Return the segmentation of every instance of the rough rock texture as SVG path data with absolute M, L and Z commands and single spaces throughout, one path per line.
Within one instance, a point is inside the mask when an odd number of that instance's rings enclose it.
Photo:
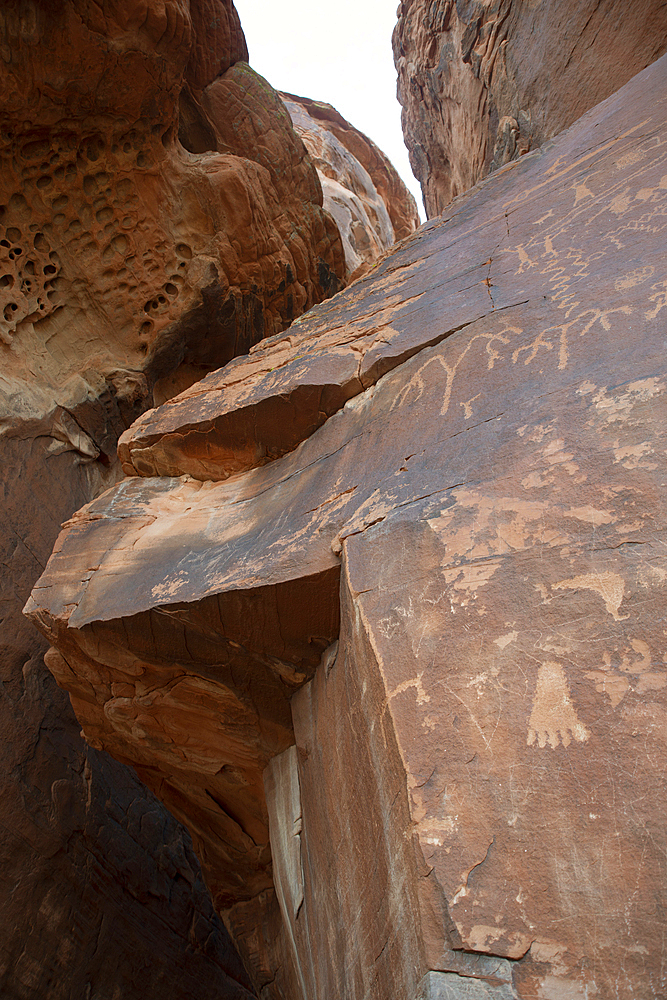
M 667 305 L 667 56 L 645 71 L 553 142 L 493 175 L 398 247 L 368 275 L 274 339 L 138 422 L 124 439 L 125 461 L 159 478 L 129 478 L 80 511 L 65 528 L 26 611 L 55 646 L 48 664 L 69 695 L 90 741 L 138 764 L 141 775 L 190 823 L 220 904 L 238 899 L 227 920 L 262 974 L 265 996 L 474 1000 L 652 997 L 664 995 L 666 685 L 664 480 L 667 431 L 664 310 Z M 220 462 L 219 482 L 160 477 L 175 469 L 210 479 L 202 461 Z M 276 896 L 264 888 L 270 875 L 264 834 L 269 813 Z M 284 980 L 274 994 L 266 970 L 272 946 Z M 281 443 L 285 406 L 293 406 L 299 423 Z M 271 937 L 277 899 L 283 918 L 283 938 Z M 270 755 L 264 794 L 257 776 Z M 225 444 L 239 459 L 225 469 Z
M 382 253 L 398 239 L 406 237 L 419 226 L 419 217 L 414 199 L 387 158 L 370 139 L 345 120 L 331 105 L 287 94 L 282 95 L 296 132 L 300 136 L 317 168 L 324 195 L 324 207 L 335 219 L 342 237 L 348 274 L 352 280 L 367 272 Z
M 340 242 L 333 222 L 322 210 L 318 180 L 275 92 L 243 63 L 225 67 L 245 54 L 223 47 L 206 77 L 209 85 L 199 97 L 211 111 L 225 154 L 188 153 L 175 138 L 177 100 L 188 80 L 201 84 L 204 67 L 197 63 L 189 5 L 177 2 L 155 4 L 155 22 L 126 3 L 108 21 L 99 23 L 98 5 L 81 2 L 51 13 L 35 6 L 32 20 L 3 12 L 3 29 L 12 39 L 12 62 L 3 65 L 3 86 L 6 90 L 2 181 L 4 278 L 2 335 L 19 378 L 31 364 L 39 381 L 63 383 L 82 368 L 83 343 L 88 364 L 104 371 L 114 366 L 148 371 L 152 380 L 175 367 L 173 360 L 215 368 L 265 335 L 280 331 L 306 307 L 340 287 L 342 265 Z M 208 5 L 210 16 L 233 9 L 221 1 Z M 47 36 L 51 59 L 43 59 Z
M 0 436 L 3 529 L 0 544 L 3 578 L 0 606 L 0 803 L 0 928 L 0 995 L 7 1000 L 105 1000 L 138 997 L 188 1000 L 200 990 L 212 998 L 247 998 L 249 983 L 223 925 L 214 913 L 188 836 L 129 769 L 86 746 L 66 695 L 57 688 L 43 661 L 46 645 L 20 614 L 35 575 L 42 571 L 62 520 L 104 484 L 99 463 L 79 464 L 73 451 L 58 453 L 52 437 L 20 428 Z
M 131 771 L 85 746 L 72 710 L 42 661 L 46 646 L 21 616 L 21 608 L 46 562 L 63 520 L 118 478 L 116 439 L 144 408 L 175 393 L 263 337 L 285 328 L 296 315 L 340 286 L 345 276 L 344 254 L 334 223 L 322 209 L 320 184 L 277 94 L 246 66 L 247 50 L 232 0 L 117 0 L 113 2 L 6 0 L 0 12 L 0 343 L 1 591 L 0 598 L 0 826 L 0 992 L 4 998 L 64 1000 L 243 996 L 250 984 L 201 879 L 188 836 Z M 213 154 L 198 133 L 213 135 Z
M 551 0 L 401 0 L 393 42 L 398 78 L 398 96 L 403 108 L 403 128 L 413 170 L 421 184 L 427 217 L 438 216 L 453 198 L 470 188 L 490 171 L 538 146 L 568 126 L 662 54 L 667 47 L 667 6 L 660 0 L 563 0 L 555 6 Z

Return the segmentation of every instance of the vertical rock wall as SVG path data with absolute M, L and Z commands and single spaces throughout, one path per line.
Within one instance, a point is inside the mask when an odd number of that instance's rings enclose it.
M 467 190 L 488 173 L 534 148 L 564 129 L 661 55 L 667 45 L 667 11 L 661 0 L 564 0 L 556 6 L 549 0 L 402 0 L 394 33 L 394 56 L 398 74 L 398 96 L 403 108 L 403 128 L 413 171 L 421 183 L 427 217 L 439 215 L 453 198 Z

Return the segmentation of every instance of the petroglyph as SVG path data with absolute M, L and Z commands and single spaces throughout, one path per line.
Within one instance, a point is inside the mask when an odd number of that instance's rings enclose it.
M 410 688 L 415 688 L 417 695 L 417 704 L 419 705 L 430 702 L 431 698 L 424 689 L 422 681 L 424 670 L 414 678 L 404 681 L 397 686 L 388 696 L 389 701 Z
M 565 517 L 573 518 L 596 527 L 603 525 L 612 523 L 615 517 L 609 511 L 597 509 L 590 506 L 581 506 L 583 507 L 572 508 L 564 513 Z
M 570 579 L 561 581 L 553 585 L 553 590 L 560 590 L 564 589 L 579 590 L 585 589 L 593 591 L 601 596 L 605 604 L 608 613 L 617 621 L 625 620 L 628 616 L 619 616 L 618 612 L 624 596 L 625 581 L 619 574 L 609 571 L 601 573 L 593 573 L 581 575 Z
M 468 401 L 459 403 L 464 409 L 465 419 L 470 419 L 473 414 L 473 410 L 472 403 L 476 401 L 482 394 L 478 392 L 475 396 L 471 397 Z
M 622 306 L 614 309 L 602 310 L 597 308 L 585 310 L 573 319 L 563 323 L 549 327 L 538 335 L 531 345 L 518 349 L 513 360 L 517 358 L 522 351 L 529 350 L 528 358 L 524 360 L 524 364 L 529 364 L 535 357 L 540 347 L 550 350 L 555 346 L 553 341 L 545 340 L 546 334 L 552 334 L 559 346 L 558 357 L 558 367 L 561 371 L 567 366 L 569 359 L 569 338 L 578 332 L 578 336 L 583 336 L 589 332 L 596 323 L 600 324 L 605 331 L 611 330 L 610 316 L 619 313 L 630 316 L 632 309 L 628 306 Z M 581 323 L 581 329 L 577 331 L 577 325 Z M 568 315 L 572 307 L 569 307 L 566 315 Z
M 579 720 L 571 700 L 567 679 L 564 670 L 558 662 L 548 661 L 539 668 L 537 682 L 529 724 L 527 745 L 532 746 L 536 741 L 541 750 L 548 744 L 554 749 L 561 744 L 567 748 L 573 739 L 578 742 L 586 742 L 590 736 L 590 732 Z
M 540 331 L 530 342 L 517 347 L 506 357 L 503 350 L 517 340 L 524 332 L 523 327 L 507 325 L 497 332 L 489 330 L 469 336 L 463 349 L 455 358 L 452 351 L 440 352 L 432 356 L 415 372 L 394 401 L 392 409 L 420 399 L 426 391 L 428 380 L 424 373 L 432 365 L 438 365 L 445 373 L 445 380 L 441 416 L 445 416 L 450 408 L 452 392 L 456 377 L 468 355 L 481 343 L 486 357 L 486 367 L 490 372 L 498 362 L 509 360 L 513 365 L 520 364 L 528 366 L 546 356 L 551 356 L 555 359 L 559 370 L 566 368 L 569 360 L 571 338 L 575 336 L 584 337 L 597 323 L 607 332 L 611 330 L 612 322 L 611 317 L 618 314 L 628 316 L 632 314 L 632 307 L 625 305 L 609 309 L 591 308 L 582 311 L 570 319 L 570 314 L 579 303 L 568 303 L 565 322 L 549 326 Z M 465 419 L 469 419 L 473 413 L 472 403 L 481 396 L 481 392 L 459 404 L 463 408 Z
M 399 606 L 392 609 L 391 615 L 383 618 L 378 621 L 378 631 L 387 639 L 393 638 L 399 631 L 405 623 L 406 619 L 415 619 L 415 612 L 412 598 L 410 597 L 405 607 Z
M 597 692 L 607 695 L 611 702 L 612 708 L 616 708 L 630 689 L 640 695 L 650 691 L 659 691 L 667 686 L 667 668 L 664 664 L 654 662 L 649 645 L 644 640 L 631 639 L 628 647 L 622 652 L 615 650 L 613 654 L 605 650 L 599 669 L 587 672 L 585 676 L 590 680 L 594 681 Z
M 541 443 L 545 436 L 553 432 L 556 426 L 554 422 L 547 424 L 538 424 L 533 427 L 528 435 L 527 440 L 532 442 Z M 516 430 L 517 435 L 522 438 L 527 434 L 529 425 L 524 425 Z
M 667 304 L 667 281 L 655 283 L 651 288 L 653 294 L 648 297 L 650 302 L 654 303 L 653 309 L 647 310 L 644 317 L 648 320 L 655 319 L 660 312 Z
M 610 699 L 612 708 L 616 708 L 625 696 L 630 687 L 630 683 L 628 678 L 612 672 L 608 672 L 604 669 L 586 672 L 586 678 L 595 682 L 595 688 L 598 693 L 604 694 Z
M 556 438 L 551 441 L 542 449 L 541 454 L 548 466 L 561 466 L 571 475 L 578 471 L 579 467 L 576 463 L 572 461 L 574 457 L 574 452 L 564 450 L 566 446 L 564 438 Z
M 463 591 L 469 596 L 475 597 L 478 590 L 485 585 L 502 565 L 501 559 L 486 560 L 480 565 L 467 565 L 443 570 L 444 580 L 456 591 Z M 464 606 L 468 603 L 466 598 L 462 602 Z
M 589 197 L 595 197 L 595 192 L 591 191 L 584 180 L 582 182 L 573 184 L 572 189 L 575 193 L 575 208 L 579 203 L 579 202 Z
M 510 644 L 516 641 L 518 637 L 518 632 L 514 631 L 506 634 L 495 639 L 494 642 L 501 650 L 506 648 Z
M 508 497 L 489 497 L 472 490 L 462 489 L 454 493 L 457 506 L 437 517 L 428 519 L 428 523 L 446 547 L 446 559 L 443 563 L 443 572 L 456 575 L 447 578 L 450 583 L 456 579 L 464 559 L 468 568 L 471 561 L 484 559 L 527 548 L 534 544 L 549 545 L 565 544 L 569 539 L 556 528 L 545 528 L 544 515 L 548 508 L 544 502 Z M 459 586 L 467 587 L 464 577 Z M 495 566 L 495 560 L 490 565 Z
M 453 362 L 449 362 L 440 354 L 431 357 L 416 371 L 398 395 L 392 406 L 392 410 L 404 404 L 410 397 L 416 401 L 420 399 L 426 388 L 426 381 L 423 374 L 431 364 L 438 364 L 445 372 L 445 385 L 441 413 L 442 417 L 447 414 L 450 404 L 452 388 L 456 374 L 462 363 L 473 347 L 480 341 L 484 344 L 487 360 L 487 370 L 492 370 L 496 362 L 501 356 L 495 345 L 506 345 L 510 343 L 509 334 L 518 334 L 522 332 L 520 328 L 507 327 L 498 332 L 488 332 L 476 334 L 469 338 L 464 349 Z
M 446 816 L 436 820 L 429 820 L 417 823 L 416 828 L 420 841 L 432 846 L 443 846 L 445 839 L 453 834 L 457 832 L 459 824 L 459 816 L 456 814 L 452 816 Z
M 516 276 L 523 274 L 525 270 L 529 270 L 538 266 L 538 262 L 530 257 L 523 245 L 517 245 L 516 247 L 510 248 L 505 250 L 505 253 L 516 253 L 519 258 L 519 266 L 515 273 Z M 544 219 L 548 218 L 550 216 L 545 216 Z
M 645 441 L 638 444 L 621 447 L 619 441 L 615 441 L 613 445 L 614 450 L 615 462 L 622 464 L 625 469 L 632 470 L 638 468 L 644 468 L 650 470 L 654 470 L 658 468 L 657 464 L 653 462 L 648 462 L 643 459 L 655 452 L 650 441 Z
M 657 376 L 652 376 L 648 378 L 637 380 L 624 387 L 624 391 L 613 395 L 608 395 L 606 387 L 600 388 L 592 398 L 597 412 L 605 419 L 608 424 L 627 421 L 634 407 L 639 403 L 646 402 L 665 391 L 665 383 Z
M 649 266 L 649 267 L 640 268 L 626 274 L 615 281 L 615 289 L 618 291 L 624 291 L 643 283 L 652 277 L 655 269 Z
M 531 939 L 528 935 L 515 931 L 511 931 L 507 928 L 480 924 L 472 927 L 468 935 L 467 943 L 470 948 L 476 951 L 503 955 L 509 958 L 521 958 L 530 947 Z

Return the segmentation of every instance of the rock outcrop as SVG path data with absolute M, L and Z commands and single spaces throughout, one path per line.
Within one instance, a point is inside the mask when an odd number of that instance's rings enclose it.
M 341 287 L 345 279 L 344 251 L 334 222 L 324 210 L 318 177 L 276 92 L 248 67 L 245 42 L 232 0 L 120 0 L 116 2 L 7 0 L 0 12 L 0 161 L 0 443 L 3 587 L 0 597 L 0 750 L 3 846 L 0 861 L 0 994 L 8 998 L 67 1000 L 145 997 L 245 997 L 251 984 L 205 889 L 188 836 L 131 771 L 85 745 L 70 706 L 42 662 L 46 646 L 20 615 L 35 578 L 42 572 L 63 520 L 118 479 L 117 438 L 146 407 L 168 398 L 262 338 L 282 330 L 304 310 Z
M 336 221 L 343 241 L 348 275 L 351 281 L 367 272 L 376 261 L 396 240 L 410 235 L 419 225 L 419 217 L 414 199 L 387 158 L 370 139 L 345 120 L 331 105 L 287 94 L 281 94 L 296 132 L 301 137 L 318 171 L 324 195 L 323 205 Z
M 128 762 L 190 828 L 220 907 L 262 996 L 510 1000 L 662 995 L 663 976 L 667 651 L 664 629 L 666 397 L 664 310 L 667 305 L 667 56 L 655 63 L 551 143 L 496 172 L 401 244 L 347 291 L 135 423 L 121 442 L 126 480 L 86 506 L 66 526 L 25 610 L 53 645 L 48 665 L 69 696 L 89 742 Z
M 661 0 L 565 0 L 556 6 L 549 0 L 401 0 L 394 37 L 394 56 L 398 74 L 398 95 L 403 108 L 403 128 L 413 171 L 421 183 L 427 217 L 439 215 L 452 199 L 470 188 L 487 173 L 537 147 L 569 125 L 661 55 L 667 47 L 667 9 Z

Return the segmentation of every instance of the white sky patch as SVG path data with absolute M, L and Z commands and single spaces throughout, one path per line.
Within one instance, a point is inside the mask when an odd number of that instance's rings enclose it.
M 396 98 L 396 73 L 393 62 L 391 38 L 396 21 L 397 0 L 337 0 L 335 6 L 313 4 L 312 0 L 282 0 L 280 4 L 266 0 L 235 0 L 248 45 L 250 65 L 277 89 L 331 104 L 357 128 L 368 135 L 387 155 L 416 199 L 421 219 L 424 215 L 419 184 L 412 174 L 400 124 L 400 106 Z

